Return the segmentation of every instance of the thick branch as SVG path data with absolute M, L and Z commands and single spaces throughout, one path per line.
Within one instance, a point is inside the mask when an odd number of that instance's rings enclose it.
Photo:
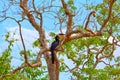
M 39 62 L 42 55 L 43 54 L 48 51 L 49 53 L 50 49 L 48 48 L 44 48 L 42 49 L 41 49 L 37 57 L 36 62 Z
M 29 12 L 27 4 L 28 2 L 28 0 L 20 0 L 20 6 L 23 10 L 24 12 L 27 16 L 30 22 L 39 33 L 39 26 L 36 22 L 34 16 Z
M 68 17 L 67 28 L 67 32 L 65 33 L 68 33 L 72 31 L 72 25 L 73 21 L 72 23 L 73 15 L 69 10 L 67 6 L 67 5 L 64 0 L 61 0 L 63 7 L 65 10 L 65 12 Z

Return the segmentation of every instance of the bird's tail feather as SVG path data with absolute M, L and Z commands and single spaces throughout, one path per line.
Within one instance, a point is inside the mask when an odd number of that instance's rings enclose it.
M 51 56 L 52 64 L 54 64 L 54 50 L 51 50 Z

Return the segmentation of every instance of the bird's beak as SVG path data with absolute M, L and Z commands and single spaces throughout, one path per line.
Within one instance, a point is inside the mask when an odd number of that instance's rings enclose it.
M 58 34 L 58 36 L 60 39 L 64 39 L 65 38 L 65 34 Z

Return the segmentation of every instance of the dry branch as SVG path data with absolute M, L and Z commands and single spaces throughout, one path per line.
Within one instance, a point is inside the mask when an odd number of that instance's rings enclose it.
M 85 25 L 85 29 L 89 32 L 93 34 L 96 34 L 89 28 L 88 27 L 88 23 L 89 25 L 91 15 L 93 15 L 95 18 L 96 13 L 97 12 L 93 11 L 88 15 L 87 21 Z
M 67 34 L 72 31 L 72 25 L 73 21 L 72 20 L 74 15 L 70 12 L 67 6 L 67 5 L 64 0 L 61 0 L 64 10 L 65 8 L 65 13 L 68 17 L 67 28 L 66 34 Z
M 40 19 L 40 24 L 39 24 L 35 21 L 35 17 L 32 15 L 31 10 L 30 12 L 28 7 L 27 3 L 28 5 L 28 0 L 20 0 L 20 6 L 22 9 L 25 16 L 27 16 L 28 19 L 32 26 L 38 31 L 40 39 L 41 46 L 42 48 L 40 50 L 39 54 L 37 56 L 36 61 L 35 63 L 31 63 L 28 61 L 28 57 L 27 55 L 25 46 L 24 41 L 22 35 L 20 21 L 21 23 L 20 19 L 18 22 L 15 18 L 15 21 L 18 23 L 19 27 L 20 34 L 24 50 L 25 65 L 19 67 L 12 71 L 11 72 L 11 73 L 0 76 L 0 79 L 2 79 L 7 76 L 11 76 L 13 74 L 17 71 L 28 66 L 33 68 L 35 67 L 39 67 L 43 64 L 40 61 L 42 54 L 44 54 L 47 64 L 50 78 L 50 80 L 60 80 L 58 79 L 59 77 L 59 61 L 56 55 L 56 63 L 54 64 L 51 63 L 48 52 L 50 51 L 47 45 L 46 41 L 45 32 L 43 28 L 42 27 L 42 21 L 43 23 L 42 17 L 42 13 L 39 12 L 38 13 L 34 4 L 34 0 L 32 0 L 32 5 L 34 9 L 34 13 L 35 11 L 38 15 L 39 13 Z M 112 12 L 112 8 L 114 3 L 116 0 L 110 0 L 109 6 L 109 10 L 107 18 L 104 20 L 102 25 L 100 29 L 101 30 L 97 32 L 93 32 L 93 30 L 89 29 L 88 26 L 90 19 L 91 15 L 93 15 L 94 17 L 95 11 L 91 12 L 88 16 L 85 26 L 85 30 L 86 28 L 87 32 L 85 32 L 81 30 L 72 30 L 73 21 L 71 20 L 73 20 L 73 16 L 74 16 L 69 10 L 67 6 L 67 5 L 64 0 L 61 0 L 62 5 L 65 10 L 65 14 L 66 14 L 68 18 L 67 25 L 66 37 L 57 48 L 59 48 L 63 45 L 69 41 L 76 39 L 83 38 L 83 37 L 87 37 L 102 36 L 103 32 L 103 30 L 108 22 L 110 18 Z M 97 56 L 105 49 L 101 50 L 96 56 L 96 60 L 97 58 L 95 65 L 93 66 L 96 66 L 98 62 L 102 61 L 101 60 L 101 59 L 110 57 L 113 53 L 113 51 L 108 55 L 104 55 L 100 57 Z M 87 63 L 86 61 L 84 65 Z M 7 18 L 6 16 L 5 20 Z M 73 35 L 74 34 L 76 35 Z M 114 46 L 113 47 L 114 49 Z

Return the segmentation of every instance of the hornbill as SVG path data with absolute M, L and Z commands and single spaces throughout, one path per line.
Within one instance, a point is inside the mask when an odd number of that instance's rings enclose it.
M 64 38 L 64 34 L 58 34 L 55 38 L 55 39 L 54 43 L 53 41 L 50 48 L 51 52 L 51 54 L 52 64 L 54 64 L 54 52 L 55 48 L 59 45 L 60 41 L 60 38 Z

